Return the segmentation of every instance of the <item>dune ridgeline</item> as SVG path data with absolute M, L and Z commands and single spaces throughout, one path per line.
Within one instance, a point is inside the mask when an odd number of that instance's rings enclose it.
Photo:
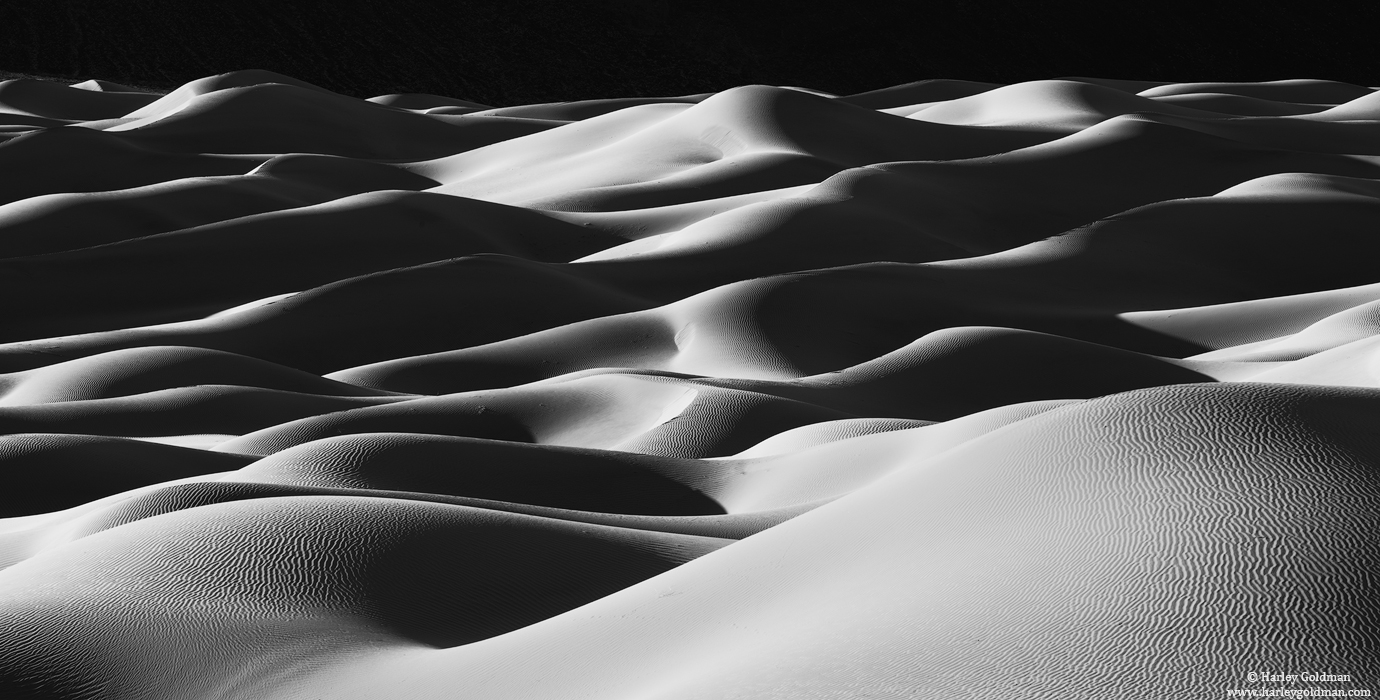
M 1380 689 L 1380 91 L 1338 82 L 1178 83 L 1069 78 L 1004 85 L 933 79 L 846 97 L 761 84 L 709 94 L 496 107 L 422 93 L 354 99 L 275 73 L 253 70 L 208 77 L 159 95 L 107 82 L 0 82 L 0 698 L 261 699 L 1130 698 L 1222 697 L 1232 690 Z M 1265 682 L 1265 672 L 1344 675 L 1346 680 Z

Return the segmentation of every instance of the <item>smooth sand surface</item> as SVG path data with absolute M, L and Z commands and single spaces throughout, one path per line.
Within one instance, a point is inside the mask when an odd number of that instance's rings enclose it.
M 444 95 L 394 94 L 356 100 L 272 71 L 249 70 L 195 80 L 163 96 L 97 79 L 69 86 L 28 79 L 0 82 L 0 697 L 82 700 L 562 698 L 1179 698 L 1276 687 L 1246 680 L 1246 672 L 1347 674 L 1350 680 L 1285 686 L 1378 690 L 1380 440 L 1380 92 L 1325 80 L 1179 83 L 1074 76 L 1007 85 L 935 78 L 847 96 L 790 86 L 749 85 L 711 94 L 493 106 Z

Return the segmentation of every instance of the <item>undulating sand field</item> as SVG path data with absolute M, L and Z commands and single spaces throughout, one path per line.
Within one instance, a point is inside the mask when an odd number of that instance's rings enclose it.
M 1004 85 L 933 79 L 850 96 L 757 84 L 709 94 L 496 107 L 420 93 L 353 99 L 280 74 L 251 70 L 198 79 L 162 96 L 96 80 L 73 85 L 22 78 L 0 86 L 0 698 L 686 700 L 705 698 L 1209 698 L 1242 691 L 1380 691 L 1380 90 L 1337 82 L 1181 83 L 1072 78 Z

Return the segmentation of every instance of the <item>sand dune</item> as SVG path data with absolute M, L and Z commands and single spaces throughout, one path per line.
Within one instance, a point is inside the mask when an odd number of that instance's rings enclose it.
M 1031 688 L 1093 698 L 1133 677 L 1125 697 L 1192 696 L 1240 682 L 1238 665 L 1248 658 L 1287 658 L 1301 664 L 1359 669 L 1346 689 L 1370 682 L 1375 641 L 1368 627 L 1374 540 L 1357 534 L 1375 528 L 1375 451 L 1357 420 L 1369 420 L 1375 405 L 1371 392 L 1329 392 L 1229 385 L 1217 390 L 1149 390 L 1052 411 L 911 469 L 769 531 L 576 611 L 486 642 L 440 651 L 402 651 L 330 679 L 320 674 L 308 686 L 349 697 L 365 697 L 406 676 L 421 692 L 466 692 L 495 697 L 563 697 L 573 693 L 696 697 L 729 695 L 744 688 L 801 688 L 810 696 L 919 693 L 942 695 L 981 692 L 1013 697 Z M 543 675 L 480 672 L 515 657 L 544 669 Z M 1089 670 L 1074 672 L 1050 665 L 1034 680 L 1027 671 L 1035 659 L 1059 659 Z M 1298 500 L 1314 498 L 1336 506 L 1301 513 Z M 1282 627 L 1303 635 L 1284 639 L 1259 632 Z M 1305 444 L 1318 450 L 1302 462 L 1294 451 Z M 1319 606 L 1339 612 L 1318 620 Z
M 443 392 L 481 387 L 495 369 L 520 382 L 601 366 L 629 367 L 753 379 L 785 379 L 838 370 L 882 355 L 931 332 L 958 325 L 990 325 L 1041 331 L 1142 352 L 1184 356 L 1209 349 L 1186 338 L 1182 340 L 1122 320 L 1120 314 L 1296 294 L 1373 280 L 1367 255 L 1376 245 L 1365 232 L 1380 218 L 1380 200 L 1360 196 L 1341 201 L 1264 198 L 1209 197 L 1174 200 L 1143 207 L 1043 241 L 991 255 L 920 265 L 878 263 L 784 275 L 730 284 L 654 309 L 595 319 L 479 347 L 390 361 L 337 373 L 335 378 L 398 391 L 420 391 L 414 383 L 390 384 L 390 377 L 416 373 L 422 382 L 444 381 Z
M 329 396 L 255 387 L 207 384 L 166 389 L 119 397 L 0 407 L 0 429 L 7 433 L 65 433 L 141 437 L 212 434 L 217 435 L 243 434 L 303 417 L 402 400 L 407 397 L 371 396 Z
M 1331 108 L 1327 104 L 1305 104 L 1264 99 L 1224 93 L 1204 92 L 1196 93 L 1167 94 L 1151 97 L 1154 101 L 1235 116 L 1287 116 L 1318 113 Z
M 150 98 L 150 102 L 158 96 L 156 93 L 146 89 L 142 89 L 119 83 L 98 79 L 91 79 L 70 85 L 71 88 L 78 89 L 101 92 L 130 93 L 137 93 L 154 94 L 155 98 Z
M 310 374 L 253 358 L 202 348 L 142 346 L 69 361 L 0 377 L 0 406 L 33 405 L 110 398 L 172 388 L 208 384 L 236 385 L 333 396 L 378 396 L 386 393 L 332 381 Z
M 367 432 L 416 432 L 607 449 L 690 458 L 732 454 L 781 431 L 812 423 L 855 416 L 838 410 L 758 392 L 701 385 L 662 377 L 619 373 L 596 373 L 583 376 L 563 377 L 531 385 L 408 400 L 386 407 L 334 413 L 275 426 L 222 444 L 216 449 L 243 454 L 271 454 L 290 446 L 332 435 Z
M 1211 351 L 1198 357 L 1216 357 L 1219 353 L 1229 356 L 1247 352 L 1258 344 L 1267 344 L 1295 333 L 1330 316 L 1380 299 L 1380 285 L 1369 284 L 1299 294 L 1190 308 L 1156 310 L 1121 314 L 1121 318 L 1133 324 L 1151 329 L 1159 333 L 1184 339 Z
M 723 282 L 768 274 L 878 260 L 921 262 L 993 252 L 1036 241 L 1132 208 L 1169 199 L 1216 194 L 1251 178 L 1298 171 L 1373 176 L 1375 166 L 1350 159 L 1255 148 L 1136 118 L 1117 118 L 1051 143 L 975 160 L 889 164 L 846 170 L 794 196 L 746 206 L 688 224 L 682 229 L 594 254 L 586 260 L 611 260 L 636 256 L 639 270 L 659 263 L 659 280 L 671 275 L 702 280 L 717 270 Z
M 64 359 L 147 345 L 191 345 L 244 354 L 309 371 L 324 372 L 366 362 L 447 347 L 477 345 L 555 325 L 652 306 L 652 302 L 533 261 L 505 256 L 471 256 L 349 278 L 300 293 L 289 293 L 210 315 L 199 320 L 0 345 L 0 365 L 13 371 L 30 369 Z M 438 297 L 466 299 L 462 317 L 427 304 Z M 531 314 L 516 314 L 513 304 L 530 308 Z M 156 286 L 143 291 L 158 299 Z
M 179 154 L 143 148 L 129 143 L 115 135 L 76 126 L 30 130 L 0 145 L 0 203 L 9 203 L 38 195 L 68 192 L 98 192 L 143 186 L 180 178 L 223 175 L 242 175 L 262 164 L 268 156 L 258 155 Z M 50 163 L 72 163 L 78 161 L 84 165 L 80 168 L 53 168 Z
M 722 507 L 703 493 L 704 465 L 688 460 L 652 459 L 620 451 L 545 448 L 507 441 L 493 441 L 423 434 L 394 434 L 382 433 L 323 439 L 279 452 L 234 475 L 234 479 L 247 482 L 334 488 L 374 489 L 456 495 L 582 511 L 655 515 L 710 515 L 723 512 Z M 436 469 L 437 464 L 454 465 L 449 469 Z
M 366 161 L 308 154 L 291 154 L 273 157 L 245 175 L 188 178 L 123 190 L 78 194 L 64 193 L 32 197 L 0 207 L 0 257 L 15 257 L 64 251 L 132 239 L 262 213 L 317 204 L 346 196 L 381 190 L 419 190 L 434 186 L 435 182 L 393 168 Z
M 932 103 L 966 97 L 999 87 L 999 84 L 960 80 L 930 79 L 906 84 L 888 87 L 838 98 L 842 102 L 880 111 L 902 109 L 912 106 Z
M 416 111 L 425 112 L 432 109 L 441 108 L 454 108 L 473 111 L 482 111 L 492 109 L 489 106 L 461 99 L 443 96 L 418 93 L 400 93 L 370 97 L 367 101 L 410 111 Z
M 230 471 L 243 466 L 248 459 L 235 455 L 152 444 L 128 439 L 76 434 L 26 434 L 9 431 L 0 440 L 0 464 L 6 476 L 4 511 L 10 515 L 25 515 L 49 512 L 75 506 L 136 487 L 199 475 Z
M 106 82 L 96 90 L 80 87 L 86 83 L 70 86 L 39 80 L 17 79 L 0 82 L 0 115 L 26 115 L 62 121 L 88 121 L 122 117 L 159 99 L 159 95 L 137 92 L 131 89 L 111 90 L 106 87 L 124 87 Z
M 1326 110 L 1310 115 L 1312 119 L 1322 121 L 1374 121 L 1380 113 L 1380 102 L 1373 91 Z
M 260 85 L 285 85 L 332 96 L 330 92 L 318 86 L 276 72 L 258 69 L 247 69 L 203 78 L 189 82 L 149 103 L 122 116 L 128 119 L 139 119 L 172 113 L 197 97 L 222 90 L 249 87 Z
M 1299 103 L 1336 105 L 1374 93 L 1370 88 L 1332 81 L 1305 79 L 1290 79 L 1255 83 L 1209 82 L 1162 84 L 1141 90 L 1137 94 L 1143 97 L 1160 97 L 1174 95 L 1213 93 L 1223 93 L 1259 99 Z
M 644 208 L 817 182 L 842 169 L 876 162 L 968 158 L 1001 152 L 1047 140 L 1045 136 L 1014 131 L 986 134 L 959 127 L 918 124 L 798 91 L 764 86 L 749 86 L 720 93 L 694 105 L 666 103 L 635 107 L 592 118 L 532 138 L 539 148 L 512 141 L 414 167 L 415 171 L 444 183 L 438 192 L 547 209 L 589 211 Z
M 864 362 L 824 373 L 789 378 L 727 378 L 677 374 L 654 367 L 641 375 L 688 382 L 701 386 L 729 388 L 788 398 L 861 416 L 929 420 L 946 419 L 1002 405 L 1049 398 L 1086 398 L 1135 388 L 1213 380 L 1195 369 L 1195 363 L 1173 361 L 1048 334 L 1004 328 L 958 327 L 932 332 L 900 348 Z M 465 361 L 478 353 L 460 352 L 398 360 L 333 373 L 332 378 L 366 387 L 388 388 L 395 391 L 464 390 L 471 381 L 482 380 L 482 368 Z M 641 359 L 647 364 L 675 365 L 679 359 L 672 355 L 646 353 Z M 499 343 L 520 356 L 519 343 Z M 493 373 L 492 379 L 510 375 L 515 367 Z
M 59 630 L 97 644 L 122 643 L 162 667 L 147 686 L 134 679 L 97 681 L 102 691 L 120 695 L 230 692 L 251 695 L 272 691 L 271 677 L 288 675 L 326 649 L 362 651 L 381 648 L 385 640 L 413 647 L 448 646 L 499 634 L 584 604 L 726 544 L 723 540 L 587 525 L 472 508 L 389 499 L 323 497 L 256 500 L 210 506 L 144 520 L 84 538 L 79 545 L 46 553 L 6 570 L 8 580 L 45 579 L 79 561 L 102 572 L 68 588 L 50 585 L 21 614 L 4 618 L 9 652 L 0 663 L 9 679 L 40 664 L 51 669 L 82 662 L 84 655 L 53 649 L 34 629 Z M 181 621 L 187 632 L 174 638 L 125 628 L 151 615 Z M 102 591 L 122 596 L 130 603 L 106 614 L 71 606 L 76 600 L 99 598 Z M 161 570 L 167 558 L 141 546 L 151 538 L 187 552 L 173 571 Z M 77 692 L 93 680 L 78 671 L 51 687 L 59 693 Z M 257 661 L 239 660 L 223 666 L 227 644 L 252 649 Z M 297 610 L 307 605 L 323 617 L 302 627 Z M 243 555 L 238 567 L 204 566 L 206 562 Z M 209 594 L 221 601 L 213 612 L 194 602 Z M 76 549 L 94 546 L 105 553 L 96 559 L 77 554 Z M 290 546 L 295 556 L 257 544 L 275 541 Z M 468 562 L 475 571 L 455 570 L 451 562 Z M 266 633 L 277 641 L 263 646 L 257 642 Z M 323 518 L 334 521 L 332 528 L 317 527 Z M 303 566 L 316 571 L 304 579 Z
M 27 258 L 0 260 L 9 284 L 22 286 L 33 300 L 23 304 L 14 296 L 5 340 L 20 340 L 193 319 L 264 297 L 329 285 L 339 280 L 483 252 L 499 252 L 540 259 L 575 257 L 608 243 L 597 234 L 512 208 L 418 192 L 384 191 L 356 195 L 317 205 L 267 213 L 96 247 Z M 523 234 L 505 238 L 496 234 L 511 225 L 522 226 Z M 82 285 L 106 286 L 106 293 L 93 299 Z M 280 250 L 265 259 L 261 249 L 271 241 Z M 232 284 L 248 269 L 255 271 L 245 284 Z M 435 294 L 435 290 L 422 288 L 420 294 Z
M 1218 114 L 1170 103 L 1156 102 L 1118 89 L 1071 80 L 1028 81 L 969 96 L 945 101 L 909 115 L 911 119 L 939 124 L 944 124 L 1045 130 L 1063 133 L 1075 132 L 1115 116 L 1143 112 L 1202 118 L 1218 118 Z
M 670 98 L 619 98 L 588 100 L 569 102 L 525 105 L 509 107 L 493 108 L 477 113 L 477 115 L 567 121 L 578 121 L 599 116 L 630 107 L 652 104 L 695 104 L 704 100 L 709 94 Z
M 265 153 L 308 152 L 357 158 L 416 159 L 449 155 L 467 147 L 464 140 L 455 138 L 457 130 L 425 116 L 336 95 L 325 91 L 275 83 L 225 88 L 191 97 L 174 108 L 104 128 L 106 133 L 116 133 L 135 145 L 171 152 Z
M 709 94 L 494 106 L 448 96 L 398 93 L 357 100 L 272 71 L 249 70 L 195 80 L 163 96 L 97 79 L 71 86 L 32 80 L 0 82 L 0 697 L 69 699 L 244 698 L 1193 697 L 1275 687 L 1244 678 L 1247 671 L 1347 673 L 1329 689 L 1380 689 L 1375 630 L 1380 396 L 1380 100 L 1375 89 L 1320 80 L 1182 83 L 1073 77 L 1011 85 L 929 79 L 853 95 L 757 84 Z

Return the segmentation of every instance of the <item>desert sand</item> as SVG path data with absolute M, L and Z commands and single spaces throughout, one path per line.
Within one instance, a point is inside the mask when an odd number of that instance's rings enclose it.
M 396 94 L 357 99 L 269 71 L 249 70 L 199 79 L 163 95 L 98 80 L 72 85 L 21 78 L 0 85 L 0 698 L 251 699 L 1132 698 L 1224 697 L 1232 689 L 1380 690 L 1380 268 L 1380 90 L 1337 82 L 1177 83 L 1071 77 L 1007 85 L 934 79 L 849 96 L 760 84 L 707 94 L 494 107 L 444 95 Z M 1343 674 L 1340 681 L 1264 683 L 1255 672 Z

